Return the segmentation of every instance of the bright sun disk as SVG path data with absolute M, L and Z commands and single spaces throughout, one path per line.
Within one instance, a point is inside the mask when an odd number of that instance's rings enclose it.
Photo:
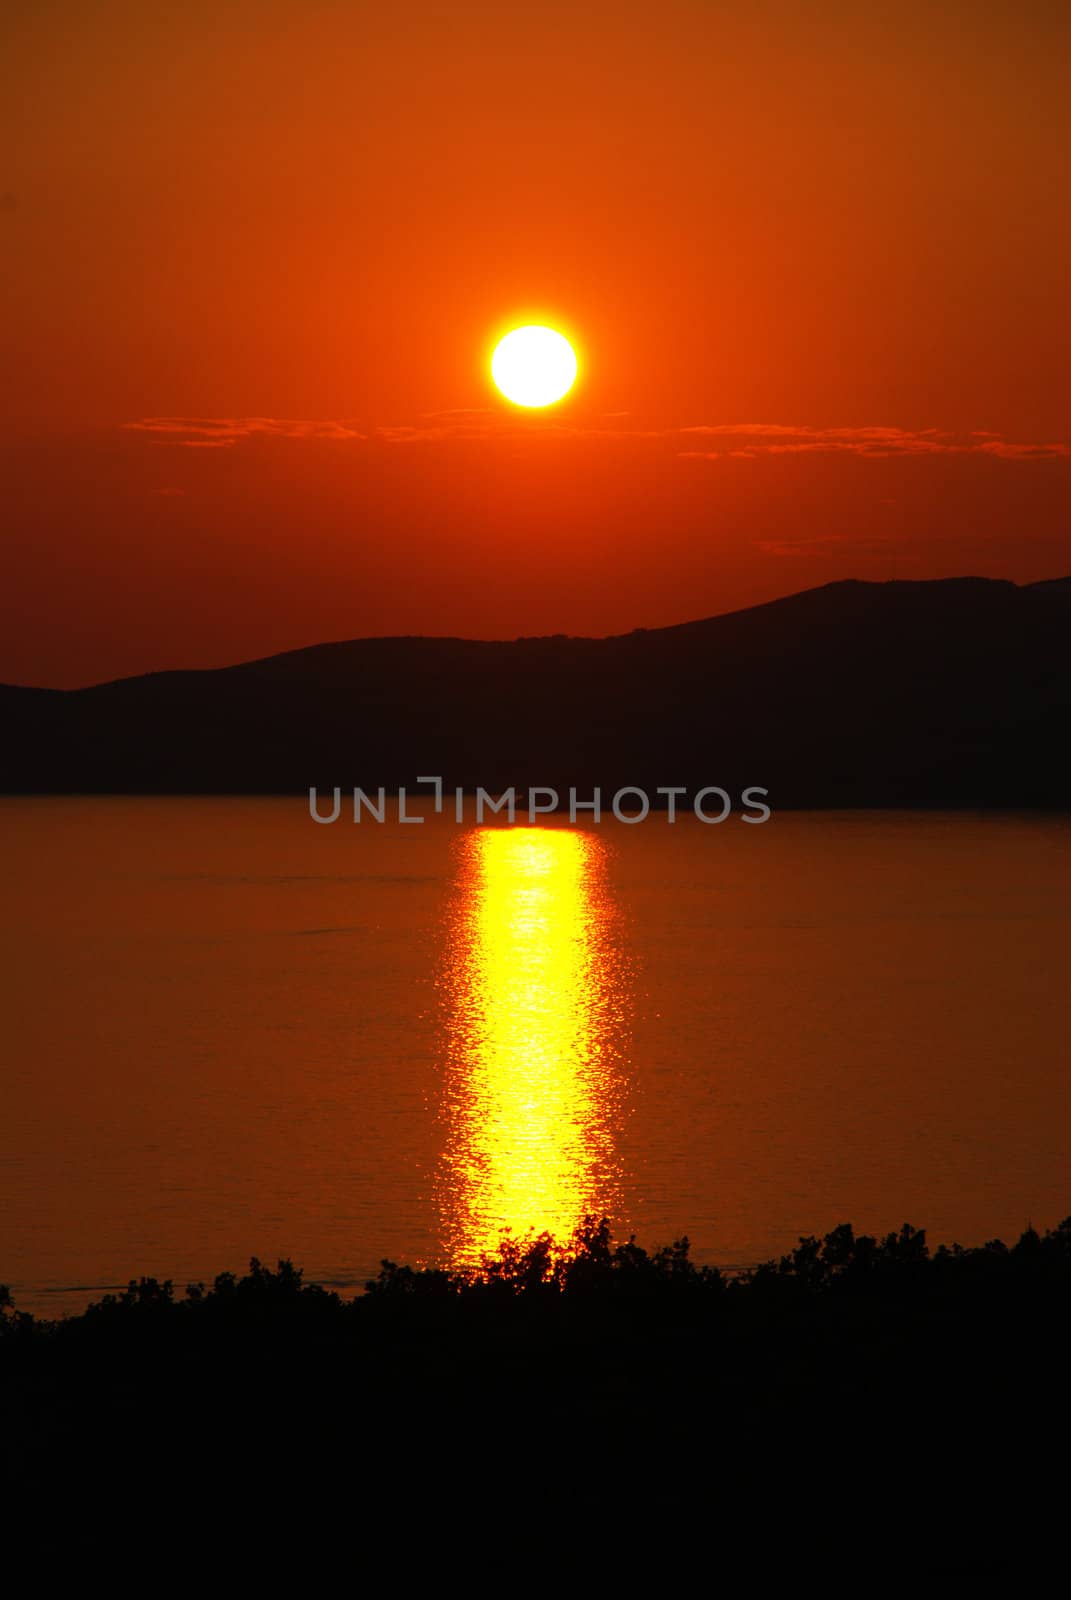
M 575 353 L 566 338 L 554 329 L 538 325 L 529 325 L 513 329 L 499 342 L 492 357 L 491 370 L 495 384 L 504 396 L 516 405 L 527 407 L 542 407 L 560 400 L 574 384 L 578 368 Z

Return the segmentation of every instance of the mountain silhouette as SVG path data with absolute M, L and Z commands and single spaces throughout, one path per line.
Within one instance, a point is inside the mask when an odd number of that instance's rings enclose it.
M 601 639 L 550 636 L 503 642 L 421 637 L 372 638 L 324 644 L 220 669 L 153 673 L 76 690 L 0 686 L 0 786 L 6 793 L 296 793 L 318 789 L 412 785 L 421 774 L 440 774 L 447 786 L 601 788 L 605 801 L 620 786 L 722 786 L 735 800 L 749 784 L 768 789 L 772 806 L 1019 806 L 1064 808 L 1068 801 L 1066 749 L 1071 690 L 1068 656 L 1071 578 L 1023 586 L 1000 580 L 963 578 L 913 582 L 843 581 L 710 619 Z

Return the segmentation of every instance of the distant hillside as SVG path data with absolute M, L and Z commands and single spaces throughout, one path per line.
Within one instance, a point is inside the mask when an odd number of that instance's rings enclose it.
M 841 582 L 709 620 L 599 640 L 558 636 L 497 642 L 409 637 L 325 644 L 219 670 L 151 674 L 74 691 L 0 687 L 1 786 L 5 792 L 296 793 L 317 786 L 397 787 L 434 772 L 451 785 L 602 787 L 671 785 L 765 786 L 776 806 L 1067 806 L 1071 579 L 1028 585 L 965 577 L 929 582 Z

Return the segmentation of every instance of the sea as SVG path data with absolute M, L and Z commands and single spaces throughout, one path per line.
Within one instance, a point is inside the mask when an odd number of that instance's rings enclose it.
M 0 1075 L 0 1276 L 21 1309 L 60 1317 L 144 1275 L 184 1285 L 288 1258 L 311 1280 L 356 1294 L 386 1260 L 472 1271 L 501 1244 L 549 1232 L 565 1247 L 585 1218 L 609 1217 L 616 1237 L 653 1247 L 687 1236 L 694 1258 L 738 1272 L 844 1222 L 878 1235 L 911 1223 L 937 1242 L 972 1245 L 1054 1225 L 1071 1212 L 1071 820 L 1043 813 L 778 812 L 759 825 L 653 813 L 641 821 L 485 823 L 410 803 L 416 821 L 314 822 L 305 795 L 291 798 L 24 798 L 0 800 L 2 1071 Z

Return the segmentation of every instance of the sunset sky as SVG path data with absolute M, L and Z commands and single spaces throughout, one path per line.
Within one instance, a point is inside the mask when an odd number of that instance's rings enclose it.
M 606 633 L 706 616 L 842 577 L 932 577 L 971 572 L 1029 580 L 1071 572 L 1071 171 L 1071 6 L 1061 3 L 758 3 L 362 5 L 354 0 L 163 4 L 44 0 L 2 8 L 4 169 L 1 173 L 4 535 L 0 680 L 68 686 L 155 668 L 215 665 L 328 639 L 370 634 Z M 581 378 L 562 404 L 531 414 L 508 407 L 489 385 L 488 356 L 499 333 L 533 319 L 563 330 L 577 345 Z

